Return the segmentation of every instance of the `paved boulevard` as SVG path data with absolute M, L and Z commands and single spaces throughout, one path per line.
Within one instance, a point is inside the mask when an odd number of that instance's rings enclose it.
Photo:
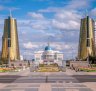
M 96 91 L 96 74 L 94 73 L 79 72 L 75 72 L 69 69 L 66 70 L 66 72 L 56 72 L 58 73 L 54 72 L 54 73 L 49 72 L 43 73 L 31 72 L 29 71 L 31 70 L 27 69 L 19 72 L 1 73 L 0 74 L 0 91 Z

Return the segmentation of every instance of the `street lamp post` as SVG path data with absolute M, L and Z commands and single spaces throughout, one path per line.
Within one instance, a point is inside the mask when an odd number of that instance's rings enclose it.
M 45 80 L 46 84 L 48 81 L 48 77 L 50 74 L 51 73 L 47 72 L 45 74 L 46 79 Z

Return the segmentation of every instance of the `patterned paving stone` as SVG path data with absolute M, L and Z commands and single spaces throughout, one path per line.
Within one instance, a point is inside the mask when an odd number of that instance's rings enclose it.
M 26 91 L 24 90 L 10 90 L 13 91 Z
M 0 89 L 0 91 L 12 91 L 9 89 Z
M 17 85 L 8 85 L 5 87 L 13 87 L 11 88 L 16 87 L 17 87 Z
M 13 89 L 0 89 L 0 91 L 38 91 L 38 88 L 15 88 Z
M 76 78 L 80 78 L 81 80 L 81 78 L 78 74 L 76 77 L 71 75 L 67 75 L 66 73 L 50 73 L 50 75 L 48 75 L 48 82 L 46 83 L 46 77 L 44 73 L 32 73 L 31 75 L 30 71 L 28 76 L 28 72 L 29 71 L 25 71 L 20 73 L 14 75 L 14 76 L 10 74 L 7 76 L 9 77 L 5 76 L 0 76 L 1 77 L 0 80 L 2 84 L 5 84 L 6 84 L 6 86 L 4 85 L 4 88 L 2 89 L 0 89 L 0 91 L 39 91 L 40 88 L 43 83 L 45 84 L 50 84 L 51 90 L 49 91 L 93 91 L 87 87 Z M 27 75 L 22 76 L 24 75 L 22 74 L 27 74 Z M 46 85 L 46 89 L 47 88 L 49 87 Z M 43 90 L 46 91 L 48 90 Z M 83 79 L 83 76 L 82 77 Z
M 72 83 L 74 84 L 53 84 L 52 87 L 87 87 L 84 85 L 80 84 L 76 84 Z
M 87 88 L 73 88 L 75 89 L 71 88 L 70 89 L 62 88 L 52 88 L 52 91 L 93 91 L 91 89 Z
M 80 91 L 77 89 L 66 89 L 66 91 Z
M 38 91 L 38 88 L 27 88 L 29 89 L 25 89 L 25 91 Z
M 79 88 L 79 91 L 93 91 L 89 88 Z
M 63 88 L 52 88 L 52 91 L 67 91 Z

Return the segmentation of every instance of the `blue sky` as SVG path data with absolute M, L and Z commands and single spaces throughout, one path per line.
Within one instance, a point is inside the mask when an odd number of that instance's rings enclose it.
M 1 42 L 3 31 L 4 23 L 4 19 L 8 17 L 9 13 L 9 9 L 13 10 L 12 11 L 12 16 L 17 19 L 18 27 L 19 40 L 20 52 L 21 55 L 28 59 L 32 59 L 34 54 L 34 51 L 43 50 L 45 49 L 43 48 L 47 45 L 48 39 L 49 39 L 51 47 L 55 50 L 59 50 L 63 52 L 64 54 L 64 58 L 66 59 L 75 58 L 77 55 L 78 49 L 78 45 L 80 26 L 80 19 L 86 16 L 86 9 L 90 17 L 94 18 L 96 21 L 96 0 L 0 0 L 0 50 L 1 48 Z

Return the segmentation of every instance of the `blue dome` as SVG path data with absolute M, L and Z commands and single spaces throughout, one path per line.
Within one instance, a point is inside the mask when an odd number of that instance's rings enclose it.
M 45 51 L 52 50 L 50 46 L 46 46 L 45 49 Z

